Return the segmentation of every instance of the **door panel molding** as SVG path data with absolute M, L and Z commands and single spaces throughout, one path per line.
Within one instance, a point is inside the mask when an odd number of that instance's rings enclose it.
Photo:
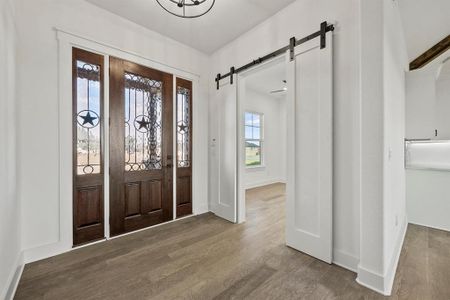
M 333 140 L 332 49 L 332 32 L 327 32 L 326 37 L 326 47 L 321 49 L 319 39 L 314 39 L 296 47 L 293 61 L 287 61 L 287 74 L 288 94 L 287 98 L 288 124 L 288 156 L 290 161 L 288 165 L 286 215 L 286 245 L 329 263 L 332 262 L 332 224 L 333 158 Z
M 227 82 L 223 81 L 219 90 L 216 90 L 212 96 L 212 101 L 220 112 L 216 117 L 217 132 L 215 133 L 218 137 L 217 142 L 213 141 L 212 149 L 211 170 L 218 174 L 217 178 L 213 178 L 209 181 L 211 188 L 216 194 L 212 196 L 215 198 L 211 208 L 216 215 L 229 221 L 235 223 L 237 222 L 237 182 L 238 176 L 237 151 L 238 147 L 237 142 L 238 131 L 237 124 L 237 85 L 232 85 Z

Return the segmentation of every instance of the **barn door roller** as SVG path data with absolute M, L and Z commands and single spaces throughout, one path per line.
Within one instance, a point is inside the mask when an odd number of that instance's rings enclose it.
M 291 38 L 288 45 L 273 52 L 257 59 L 239 68 L 231 67 L 229 72 L 223 75 L 219 74 L 218 73 L 215 79 L 216 83 L 216 88 L 219 89 L 220 85 L 220 80 L 230 77 L 230 84 L 233 84 L 234 80 L 234 74 L 237 74 L 256 65 L 260 64 L 265 61 L 269 60 L 285 53 L 289 50 L 290 59 L 293 60 L 295 53 L 295 47 L 313 39 L 320 36 L 320 48 L 322 49 L 326 48 L 326 33 L 330 31 L 334 31 L 334 27 L 331 23 L 330 25 L 326 22 L 322 22 L 320 25 L 320 30 L 309 35 L 299 40 L 294 37 Z

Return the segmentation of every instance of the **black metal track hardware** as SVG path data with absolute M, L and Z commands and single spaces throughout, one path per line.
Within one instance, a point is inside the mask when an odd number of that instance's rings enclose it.
M 233 80 L 234 75 L 239 73 L 263 62 L 284 54 L 289 50 L 290 59 L 293 60 L 295 55 L 295 47 L 300 45 L 317 37 L 320 37 L 320 49 L 326 48 L 326 33 L 330 31 L 334 31 L 334 25 L 328 25 L 327 22 L 322 22 L 320 25 L 320 30 L 309 35 L 303 38 L 298 40 L 293 36 L 290 40 L 289 45 L 279 49 L 271 53 L 257 59 L 245 65 L 238 68 L 231 67 L 229 72 L 223 75 L 222 76 L 219 72 L 215 78 L 217 91 L 219 89 L 220 85 L 219 86 L 220 80 L 230 77 L 230 84 L 233 84 L 234 78 Z
M 326 31 L 327 25 L 326 21 L 325 23 L 324 21 L 322 24 L 321 22 L 320 39 L 320 49 L 324 49 L 326 46 L 326 35 L 327 29 Z
M 233 84 L 233 76 L 235 72 L 235 68 L 233 67 L 231 67 L 230 70 L 230 84 Z
M 290 60 L 293 61 L 295 57 L 295 50 L 296 38 L 294 37 L 293 36 L 290 40 L 289 48 L 290 52 Z

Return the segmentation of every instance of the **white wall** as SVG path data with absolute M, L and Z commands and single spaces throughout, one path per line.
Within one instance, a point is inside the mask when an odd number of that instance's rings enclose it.
M 383 1 L 361 1 L 361 14 L 360 18 L 361 26 L 360 32 L 361 36 L 361 153 L 361 171 L 360 236 L 360 259 L 358 267 L 358 282 L 367 286 L 376 287 L 382 292 L 383 288 L 383 203 L 383 157 L 384 153 L 383 126 L 384 103 L 383 98 Z
M 275 15 L 216 52 L 212 56 L 211 85 L 211 96 L 215 88 L 213 79 L 216 73 L 225 73 L 232 65 L 237 67 L 286 45 L 292 36 L 300 38 L 318 30 L 321 22 L 326 21 L 334 23 L 336 27 L 334 34 L 334 138 L 335 142 L 334 147 L 334 256 L 335 262 L 355 271 L 359 257 L 359 151 L 359 103 L 360 99 L 359 90 L 359 33 L 358 14 L 359 0 L 298 0 Z M 218 131 L 218 125 L 215 118 L 210 118 L 210 140 L 219 138 Z M 217 175 L 215 167 L 217 156 L 210 155 L 211 182 Z M 221 112 L 220 103 L 211 103 L 210 111 L 211 117 Z M 211 203 L 217 202 L 217 185 L 211 185 L 210 194 Z
M 406 138 L 411 139 L 421 139 L 434 138 L 434 132 L 436 128 L 435 109 L 436 111 L 436 82 L 435 75 L 427 72 L 423 75 L 421 71 L 415 71 L 407 74 L 406 81 Z
M 262 113 L 264 116 L 264 122 L 263 126 L 264 133 L 263 156 L 263 166 L 246 168 L 245 175 L 245 188 L 251 188 L 277 182 L 286 182 L 286 102 L 285 97 L 273 97 L 251 89 L 247 89 L 245 94 L 244 105 L 246 111 Z
M 397 2 L 389 0 L 381 1 L 361 1 L 361 29 L 362 41 L 361 45 L 362 61 L 361 77 L 362 87 L 361 93 L 362 107 L 362 166 L 361 223 L 361 258 L 358 269 L 358 282 L 385 294 L 390 294 L 406 228 L 405 177 L 404 163 L 405 107 L 405 75 L 408 65 L 405 41 Z
M 21 258 L 21 237 L 20 214 L 20 203 L 17 198 L 16 189 L 16 122 L 18 115 L 16 115 L 16 73 L 15 75 L 16 32 L 14 18 L 15 13 L 12 1 L 6 0 L 0 0 L 0 96 L 0 299 L 6 299 L 10 297 L 16 281 L 22 263 Z
M 436 81 L 436 115 L 437 123 L 436 128 L 438 131 L 438 136 L 435 138 L 442 139 L 450 139 L 450 120 L 449 116 L 450 112 L 450 60 L 447 60 L 443 66 L 439 76 Z M 450 55 L 447 57 L 450 58 Z
M 450 61 L 445 61 L 450 55 L 450 50 L 441 55 L 425 67 L 407 73 L 406 78 L 406 137 L 410 139 L 450 139 L 450 119 L 448 115 L 450 111 Z M 435 137 L 435 129 L 439 131 Z
M 450 231 L 450 191 L 449 187 L 450 177 L 450 171 L 422 170 L 409 169 L 406 173 L 407 191 L 407 203 L 408 221 L 411 223 L 443 230 Z
M 406 154 L 406 180 L 407 210 L 409 223 L 450 231 L 450 190 L 449 186 L 450 178 L 450 141 L 408 142 Z
M 146 58 L 171 67 L 199 76 L 198 97 L 194 101 L 194 155 L 194 173 L 193 192 L 200 211 L 207 211 L 207 173 L 208 100 L 206 84 L 208 79 L 205 75 L 210 60 L 207 56 L 186 46 L 130 22 L 84 1 L 74 0 L 61 1 L 57 0 L 17 0 L 18 46 L 18 81 L 20 85 L 18 94 L 19 100 L 18 114 L 21 120 L 18 125 L 19 134 L 18 169 L 20 196 L 22 202 L 23 230 L 23 247 L 26 251 L 26 257 L 35 250 L 40 254 L 31 255 L 35 259 L 50 255 L 47 250 L 59 242 L 61 234 L 60 230 L 67 230 L 60 227 L 59 179 L 58 175 L 60 164 L 59 158 L 58 105 L 58 79 L 65 75 L 58 73 L 58 46 L 54 27 L 72 32 L 82 37 L 134 53 L 141 58 Z
M 383 58 L 384 84 L 384 199 L 383 207 L 384 213 L 384 269 L 387 277 L 386 284 L 389 291 L 392 287 L 392 283 L 394 279 L 397 261 L 400 253 L 407 224 L 406 215 L 406 201 L 404 155 L 405 123 L 405 75 L 409 67 L 405 38 L 397 1 L 384 0 L 384 54 Z
M 450 219 L 449 215 L 450 207 L 448 182 L 450 182 L 450 176 L 448 159 L 449 155 L 448 143 L 427 143 L 411 143 L 408 149 L 408 160 L 407 168 L 413 168 L 406 171 L 406 198 L 408 221 L 412 223 L 450 231 Z M 409 72 L 406 76 L 406 138 L 414 139 L 450 140 L 450 120 L 448 116 L 450 112 L 450 61 L 446 60 L 450 57 L 450 49 L 422 68 Z M 439 131 L 435 137 L 435 129 Z

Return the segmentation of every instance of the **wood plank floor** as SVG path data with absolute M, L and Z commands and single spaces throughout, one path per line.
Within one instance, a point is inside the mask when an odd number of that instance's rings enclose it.
M 74 251 L 27 265 L 18 288 L 15 299 L 222 299 L 387 299 L 355 283 L 355 274 L 337 266 L 327 264 L 284 246 L 284 185 L 276 184 L 247 191 L 247 212 L 248 220 L 245 224 L 235 225 L 209 214 L 193 217 Z M 392 299 L 450 299 L 450 234 L 446 232 L 410 225 L 407 234 L 394 286 Z

